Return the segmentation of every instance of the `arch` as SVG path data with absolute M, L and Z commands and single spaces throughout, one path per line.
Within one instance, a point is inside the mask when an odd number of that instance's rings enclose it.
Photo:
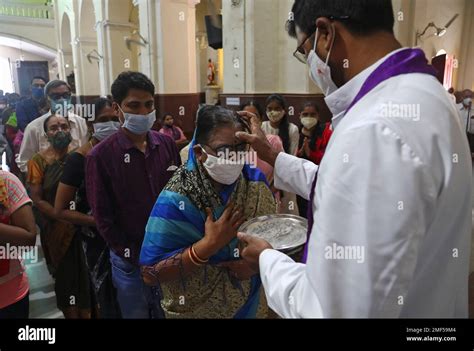
M 63 51 L 71 48 L 71 40 L 72 42 L 71 33 L 71 22 L 67 13 L 64 13 L 61 21 L 60 36 L 60 41 L 61 47 Z
M 96 36 L 95 28 L 96 22 L 96 15 L 94 7 L 94 4 L 92 0 L 82 0 L 80 9 L 79 18 L 79 36 L 82 38 L 95 38 Z
M 59 46 L 61 55 L 61 65 L 60 70 L 61 74 L 61 78 L 64 79 L 74 71 L 74 65 L 72 49 L 71 21 L 67 13 L 65 12 L 62 17 L 61 21 L 60 30 Z
M 57 51 L 54 49 L 37 42 L 31 40 L 23 37 L 11 34 L 5 33 L 0 32 L 0 45 L 16 48 L 20 48 L 24 51 L 44 57 L 50 60 L 54 60 L 57 55 Z

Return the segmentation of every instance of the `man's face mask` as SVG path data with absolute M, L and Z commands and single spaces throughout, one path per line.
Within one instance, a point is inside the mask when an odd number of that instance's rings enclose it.
M 55 114 L 65 117 L 67 117 L 69 113 L 69 111 L 73 108 L 71 95 L 70 93 L 60 94 L 56 94 L 52 93 L 49 97 L 51 108 L 52 113 Z
M 141 115 L 123 112 L 119 105 L 119 108 L 122 113 L 124 117 L 123 127 L 129 131 L 133 134 L 138 135 L 142 135 L 147 133 L 151 130 L 153 126 L 156 121 L 156 109 L 150 113 L 146 115 Z
M 333 40 L 325 63 L 322 59 L 318 56 L 316 52 L 317 44 L 318 40 L 319 28 L 317 28 L 315 35 L 315 41 L 313 50 L 310 53 L 307 60 L 310 70 L 309 69 L 310 76 L 312 80 L 323 92 L 327 96 L 331 94 L 338 89 L 331 76 L 331 70 L 328 64 L 332 50 L 334 45 L 335 35 L 333 36 Z

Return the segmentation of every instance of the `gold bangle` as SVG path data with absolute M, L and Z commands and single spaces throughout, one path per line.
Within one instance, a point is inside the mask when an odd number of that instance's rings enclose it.
M 210 259 L 204 260 L 201 258 L 199 256 L 196 251 L 194 247 L 194 245 L 192 245 L 191 248 L 192 253 L 194 257 L 199 263 L 204 264 L 208 263 Z

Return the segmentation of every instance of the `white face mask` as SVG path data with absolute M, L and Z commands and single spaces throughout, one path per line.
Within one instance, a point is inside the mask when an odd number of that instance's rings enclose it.
M 301 122 L 304 128 L 308 129 L 308 130 L 313 128 L 314 127 L 318 124 L 318 119 L 313 117 L 302 117 L 301 120 Z
M 319 57 L 316 52 L 317 43 L 318 37 L 318 27 L 315 35 L 315 40 L 314 49 L 310 53 L 307 60 L 310 69 L 309 73 L 312 80 L 323 92 L 327 96 L 331 94 L 339 88 L 336 85 L 333 81 L 331 75 L 331 70 L 328 64 L 331 53 L 334 43 L 335 36 L 334 38 L 325 63 Z
M 472 99 L 470 98 L 465 98 L 463 101 L 464 106 L 468 106 L 472 103 Z
M 125 122 L 124 120 L 123 127 L 135 135 L 141 135 L 145 134 L 150 131 L 156 121 L 156 110 L 146 115 L 140 115 L 122 112 L 124 111 L 119 107 L 124 116 Z
M 276 123 L 280 122 L 283 118 L 285 114 L 285 112 L 283 111 L 267 111 L 267 115 L 270 121 L 274 123 Z
M 240 176 L 245 165 L 243 160 L 240 162 L 226 162 L 226 159 L 220 158 L 210 155 L 201 147 L 202 151 L 207 155 L 207 160 L 203 164 L 210 177 L 217 182 L 224 185 L 231 185 L 235 183 Z
M 110 121 L 108 122 L 97 123 L 93 124 L 94 132 L 93 137 L 99 141 L 105 140 L 105 139 L 114 134 L 120 129 L 120 122 Z

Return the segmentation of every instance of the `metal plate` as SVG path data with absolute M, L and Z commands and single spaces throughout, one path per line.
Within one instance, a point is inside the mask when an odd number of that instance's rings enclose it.
M 308 224 L 306 219 L 298 216 L 283 214 L 258 217 L 253 219 L 245 223 L 239 228 L 239 232 L 241 232 L 261 238 L 267 241 L 272 245 L 274 249 L 282 251 L 290 251 L 302 246 L 306 243 L 307 231 Z

